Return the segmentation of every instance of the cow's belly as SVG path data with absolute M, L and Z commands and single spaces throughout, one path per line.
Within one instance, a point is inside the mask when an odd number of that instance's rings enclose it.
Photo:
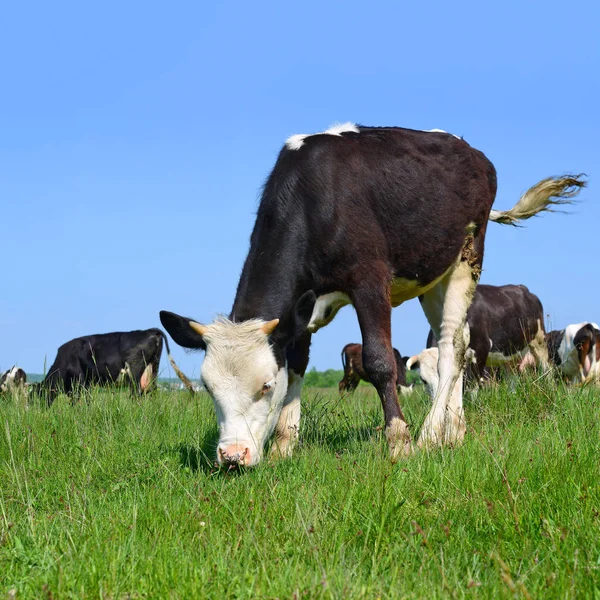
M 427 284 L 423 284 L 416 280 L 411 280 L 403 278 L 393 278 L 391 286 L 391 306 L 396 307 L 408 300 L 412 299 L 425 293 L 437 285 L 446 275 L 450 269 L 438 278 Z
M 351 303 L 351 299 L 346 293 L 340 292 L 332 292 L 318 297 L 307 329 L 309 332 L 314 333 L 331 322 L 342 307 Z M 396 307 L 406 301 L 421 295 L 435 287 L 452 269 L 455 265 L 454 264 L 442 274 L 442 275 L 429 283 L 424 284 L 416 280 L 411 280 L 404 278 L 393 278 L 390 290 L 390 302 L 392 307 Z
M 525 350 L 509 355 L 505 355 L 500 352 L 489 352 L 486 362 L 486 366 L 491 367 L 495 367 L 515 365 L 520 362 L 525 355 L 528 351 L 528 349 L 523 349 Z

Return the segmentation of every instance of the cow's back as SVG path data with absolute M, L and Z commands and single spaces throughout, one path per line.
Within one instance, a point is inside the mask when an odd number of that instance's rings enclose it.
M 307 137 L 299 149 L 283 148 L 265 186 L 252 235 L 247 264 L 267 273 L 273 267 L 269 261 L 276 255 L 302 269 L 305 280 L 321 294 L 322 287 L 333 287 L 340 291 L 353 289 L 355 274 L 369 264 L 376 265 L 395 277 L 426 284 L 438 279 L 456 261 L 469 231 L 484 233 L 496 190 L 495 168 L 482 153 L 450 134 L 425 132 L 399 128 L 360 128 L 359 133 L 346 132 L 341 135 L 315 135 Z M 254 271 L 244 270 L 237 295 L 245 294 Z M 236 318 L 245 319 L 243 312 L 235 312 Z M 483 247 L 475 249 L 483 254 Z
M 544 335 L 544 320 L 542 304 L 538 297 L 530 292 L 525 285 L 514 285 L 494 286 L 482 284 L 476 288 L 475 296 L 468 314 L 468 320 L 471 330 L 471 335 L 478 335 L 480 331 L 485 334 L 490 342 L 490 351 L 500 353 L 507 356 L 524 349 L 538 333 Z

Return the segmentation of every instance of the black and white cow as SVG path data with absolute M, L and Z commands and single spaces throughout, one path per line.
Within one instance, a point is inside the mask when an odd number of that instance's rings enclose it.
M 0 374 L 0 393 L 11 393 L 13 394 L 18 393 L 24 390 L 26 386 L 26 374 L 24 370 L 14 365 L 12 368 Z
M 362 345 L 357 343 L 349 343 L 344 346 L 341 355 L 344 374 L 342 379 L 338 385 L 340 395 L 346 392 L 350 393 L 354 392 L 361 380 L 370 383 L 370 379 L 364 368 L 362 357 Z M 396 362 L 397 370 L 396 387 L 401 394 L 409 394 L 412 390 L 413 386 L 407 386 L 406 377 L 406 368 L 402 357 L 397 349 L 393 347 L 393 351 Z
M 600 330 L 597 324 L 593 322 L 584 322 L 576 324 L 571 324 L 563 330 L 555 330 L 548 333 L 546 339 L 550 360 L 564 379 L 572 383 L 580 383 L 598 377 L 598 370 L 600 355 L 598 343 L 600 342 Z
M 83 336 L 72 340 L 62 345 L 58 350 L 56 358 L 43 381 L 34 387 L 34 393 L 44 396 L 50 406 L 58 393 L 72 394 L 82 388 L 86 388 L 93 384 L 108 385 L 127 383 L 135 392 L 144 393 L 153 389 L 158 371 L 164 338 L 169 360 L 176 373 L 190 391 L 193 391 L 192 384 L 176 365 L 171 356 L 167 336 L 159 329 L 153 328 L 146 330 L 140 330 Z
M 364 366 L 383 403 L 386 435 L 393 460 L 412 451 L 411 436 L 398 402 L 396 387 L 397 369 L 391 343 L 391 308 L 419 296 L 424 311 L 439 340 L 439 391 L 421 430 L 419 446 L 456 442 L 464 437 L 465 427 L 462 400 L 462 369 L 469 334 L 463 335 L 467 312 L 480 275 L 488 220 L 513 224 L 574 196 L 585 183 L 579 176 L 546 179 L 533 186 L 510 211 L 491 210 L 497 187 L 495 168 L 485 156 L 462 139 L 441 131 L 427 132 L 400 128 L 368 127 L 344 124 L 315 135 L 295 135 L 287 140 L 264 187 L 247 256 L 229 319 L 223 317 L 208 325 L 162 310 L 161 323 L 180 346 L 206 350 L 202 371 L 203 382 L 214 400 L 220 431 L 217 456 L 220 463 L 253 465 L 261 460 L 267 439 L 275 431 L 274 455 L 289 455 L 298 437 L 302 380 L 308 361 L 311 334 L 330 322 L 342 305 L 354 305 L 362 334 Z
M 548 353 L 545 339 L 544 316 L 541 301 L 523 285 L 509 285 L 497 286 L 481 284 L 476 288 L 472 303 L 467 314 L 470 336 L 469 347 L 474 351 L 474 361 L 470 370 L 476 383 L 486 375 L 486 368 L 504 367 L 517 369 L 520 373 L 524 368 L 533 365 L 543 368 L 548 367 Z M 437 342 L 434 332 L 430 330 L 427 340 L 426 348 L 437 346 Z

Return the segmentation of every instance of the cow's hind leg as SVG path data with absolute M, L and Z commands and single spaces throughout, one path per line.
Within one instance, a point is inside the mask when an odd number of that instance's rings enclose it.
M 389 286 L 384 285 L 378 290 L 371 287 L 361 287 L 353 292 L 353 304 L 356 310 L 361 331 L 363 344 L 362 356 L 364 369 L 380 397 L 383 407 L 385 422 L 385 431 L 392 460 L 396 460 L 403 455 L 407 455 L 412 451 L 410 431 L 399 405 L 396 388 L 397 366 L 391 343 L 391 311 Z
M 423 309 L 438 338 L 439 357 L 438 362 L 439 383 L 434 395 L 432 407 L 423 424 L 418 443 L 422 447 L 462 441 L 466 430 L 462 400 L 465 354 L 469 344 L 469 329 L 466 323 L 467 312 L 472 300 L 480 270 L 479 265 L 463 256 L 453 269 L 437 286 L 425 294 L 421 300 Z
M 270 453 L 273 458 L 291 456 L 298 440 L 301 411 L 301 393 L 304 375 L 308 364 L 311 336 L 308 331 L 287 350 L 288 381 L 288 389 L 284 403 L 275 431 L 275 438 Z

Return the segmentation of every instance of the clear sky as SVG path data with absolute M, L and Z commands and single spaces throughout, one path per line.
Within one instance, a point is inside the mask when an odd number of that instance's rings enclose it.
M 491 2 L 305 1 L 299 2 L 87 2 L 4 3 L 0 23 L 0 179 L 2 276 L 0 286 L 0 369 L 17 363 L 30 372 L 43 372 L 45 357 L 50 365 L 60 344 L 79 335 L 160 326 L 158 311 L 164 308 L 205 322 L 230 310 L 254 220 L 259 191 L 285 139 L 291 134 L 317 132 L 337 121 L 451 131 L 485 153 L 497 167 L 499 183 L 496 208 L 510 208 L 522 192 L 542 178 L 570 171 L 589 174 L 589 185 L 568 215 L 544 215 L 520 229 L 489 225 L 482 283 L 524 283 L 541 298 L 553 329 L 584 320 L 600 321 L 600 287 L 597 276 L 600 166 L 600 8 L 596 2 L 514 1 Z M 361 341 L 354 311 L 349 306 L 313 338 L 311 366 L 340 368 L 340 350 L 346 342 Z M 405 355 L 423 348 L 428 328 L 416 299 L 393 311 L 393 343 Z M 201 354 L 187 354 L 172 342 L 174 356 L 188 374 L 198 375 Z

